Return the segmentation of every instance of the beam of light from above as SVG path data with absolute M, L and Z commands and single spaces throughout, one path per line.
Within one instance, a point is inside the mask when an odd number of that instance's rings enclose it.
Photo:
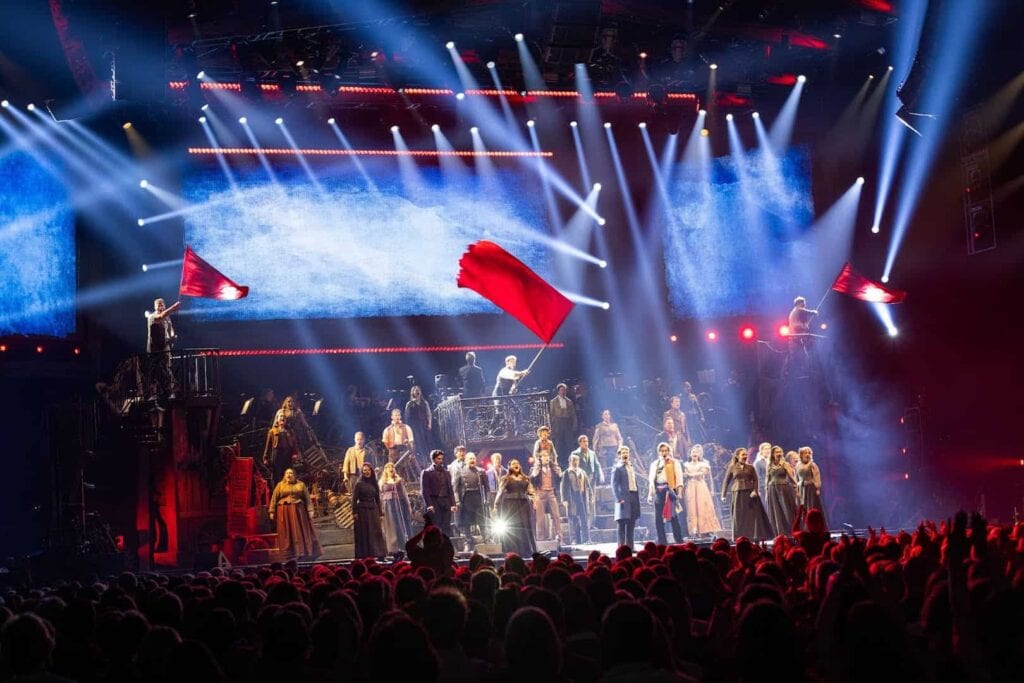
M 863 183 L 854 182 L 828 209 L 825 213 L 818 217 L 811 229 L 815 246 L 815 257 L 805 276 L 814 274 L 807 282 L 795 282 L 794 286 L 802 291 L 815 292 L 826 292 L 844 263 L 848 260 L 852 250 L 856 228 L 856 220 L 862 194 Z
M 243 127 L 247 137 L 249 140 L 253 151 L 256 155 L 261 165 L 274 185 L 279 188 L 280 186 L 278 179 L 266 155 L 260 146 L 252 130 L 248 124 L 246 117 L 240 117 L 239 122 Z M 226 154 L 226 150 L 218 150 L 217 153 Z
M 407 146 L 402 149 L 358 149 L 314 148 L 301 148 L 297 151 L 308 157 L 340 157 L 355 156 L 406 157 L 437 158 L 442 156 L 465 157 L 476 156 L 481 153 L 470 150 L 457 150 L 449 152 L 439 152 L 435 150 L 410 150 Z M 194 155 L 208 155 L 216 153 L 233 156 L 238 155 L 291 156 L 296 155 L 296 150 L 289 148 L 246 147 L 240 148 L 216 147 L 188 147 L 188 153 Z M 547 158 L 555 156 L 551 151 L 530 151 L 487 151 L 482 154 L 494 158 Z M 392 134 L 399 133 L 397 127 L 393 127 Z M 576 194 L 577 201 L 582 201 Z
M 777 117 L 772 125 L 769 137 L 774 152 L 778 155 L 782 155 L 789 146 L 796 121 L 796 116 L 805 82 L 800 77 L 793 87 Z
M 763 118 L 759 116 L 754 117 L 754 125 L 756 134 L 758 141 L 759 151 L 766 156 L 775 156 L 768 134 L 763 124 Z
M 571 127 L 575 150 L 583 187 L 584 190 L 592 185 L 587 161 L 586 154 L 580 134 L 578 125 L 572 125 Z
M 549 221 L 552 229 L 556 234 L 562 231 L 562 222 L 558 210 L 557 204 L 548 179 L 548 175 L 545 171 L 543 159 L 538 159 L 538 172 L 542 181 L 542 189 L 544 196 L 548 214 Z M 537 151 L 541 150 L 538 135 L 534 125 L 528 125 L 529 136 L 533 147 Z
M 319 193 L 323 194 L 324 189 L 319 180 L 295 141 L 283 119 L 278 119 L 278 126 L 290 147 L 294 150 L 297 159 L 300 165 L 312 184 Z
M 641 231 L 632 195 L 618 149 L 614 133 L 610 128 L 606 127 L 605 130 L 622 201 L 625 209 L 628 223 L 635 241 L 642 240 Z
M 688 137 L 686 146 L 683 152 L 683 160 L 687 166 L 697 167 L 700 163 L 701 149 L 702 145 L 700 143 L 702 139 L 701 131 L 703 130 L 706 118 L 706 110 L 700 110 Z
M 659 203 L 655 203 L 655 211 L 662 211 L 669 221 L 670 229 L 674 230 L 677 229 L 675 215 L 671 208 L 671 203 L 663 175 L 661 172 L 660 165 L 649 134 L 646 128 L 641 128 L 641 134 L 652 172 L 655 182 L 655 188 L 657 192 Z
M 506 110 L 504 122 L 488 98 L 483 97 L 461 102 L 458 108 L 475 124 L 489 131 L 501 131 L 503 138 L 516 140 L 513 147 L 519 149 L 525 147 L 525 142 L 514 121 L 507 99 L 503 94 L 503 90 L 499 87 L 502 108 Z M 480 92 L 480 86 L 460 55 L 455 49 L 449 49 L 449 53 L 463 88 L 467 92 Z M 493 78 L 497 78 L 497 71 L 493 68 L 488 69 Z
M 204 117 L 201 121 L 202 128 L 213 150 L 219 166 L 224 174 L 227 181 L 232 191 L 237 193 L 238 187 L 237 182 L 233 173 L 224 155 L 220 150 L 220 146 L 208 122 Z
M 494 86 L 498 93 L 499 102 L 505 119 L 506 126 L 511 130 L 515 128 L 516 124 L 515 116 L 505 94 L 505 89 L 503 85 L 499 74 L 496 68 L 488 67 Z
M 415 193 L 422 193 L 424 188 L 424 183 L 421 174 L 415 161 L 409 154 L 409 149 L 398 126 L 392 126 L 391 129 L 396 151 L 402 153 L 406 153 L 398 155 L 400 173 L 403 183 L 408 191 Z
M 34 113 L 46 127 L 62 138 L 79 154 L 86 159 L 86 162 L 99 168 L 102 172 L 112 176 L 127 172 L 129 168 L 135 166 L 135 162 L 115 151 L 112 156 L 102 153 L 94 146 L 86 142 L 84 138 L 74 134 L 71 126 L 63 125 L 54 120 L 52 116 L 42 112 L 38 107 Z M 120 164 L 114 160 L 114 156 L 121 156 Z
M 890 276 L 904 238 L 931 171 L 932 165 L 941 147 L 943 128 L 951 117 L 956 94 L 962 83 L 971 53 L 980 33 L 989 4 L 982 2 L 952 3 L 941 7 L 945 12 L 937 35 L 928 37 L 942 46 L 936 49 L 932 67 L 932 77 L 926 79 L 922 87 L 921 110 L 935 116 L 937 120 L 927 139 L 920 140 L 909 153 L 903 176 L 903 182 L 893 223 L 893 232 L 886 259 L 883 275 Z
M 529 46 L 525 40 L 517 40 L 516 45 L 527 90 L 534 91 L 542 91 L 547 90 L 547 85 L 530 51 Z
M 886 96 L 883 140 L 879 168 L 878 180 L 872 225 L 872 232 L 878 232 L 892 187 L 897 165 L 908 131 L 897 119 L 896 114 L 901 105 L 894 87 Z M 897 35 L 893 39 L 894 66 L 890 70 L 898 70 L 897 78 L 905 79 L 909 71 L 918 48 L 927 8 L 928 0 L 907 0 L 901 8 L 901 19 L 895 26 Z
M 179 266 L 183 263 L 183 259 L 173 259 L 159 262 L 143 264 L 142 268 L 143 272 L 151 272 L 155 270 L 163 269 L 175 266 Z
M 459 157 L 453 156 L 446 154 L 442 154 L 439 160 L 442 171 L 448 179 L 459 181 L 467 176 L 468 170 Z M 454 148 L 439 126 L 434 126 L 432 131 L 436 147 L 439 152 L 446 153 L 454 151 Z
M 474 159 L 476 173 L 481 179 L 487 192 L 491 193 L 500 191 L 494 164 L 490 157 L 486 156 L 487 147 L 479 131 L 479 127 L 474 126 L 470 130 L 473 143 L 474 151 L 479 153 Z
M 372 179 L 357 155 L 351 154 L 350 158 L 354 166 L 366 182 L 367 186 L 371 193 L 378 194 L 379 190 L 376 184 Z M 329 124 L 335 135 L 346 151 L 353 152 L 353 148 L 348 139 L 333 117 L 329 120 Z
M 876 302 L 869 303 L 875 314 L 886 330 L 888 336 L 893 337 L 898 336 L 898 329 L 894 321 L 892 314 L 891 306 L 889 305 Z
M 179 209 L 158 214 L 139 219 L 138 223 L 140 227 L 146 226 L 156 223 L 189 215 L 193 213 L 199 212 L 214 206 L 233 202 L 234 198 L 233 194 L 223 194 L 218 197 L 209 201 L 195 204 L 189 204 Z
M 176 210 L 186 208 L 190 204 L 181 197 L 171 192 L 156 185 L 150 181 L 142 181 L 146 184 L 142 188 L 164 203 L 169 209 Z
M 666 187 L 672 181 L 673 173 L 676 163 L 676 157 L 679 137 L 678 133 L 672 133 L 667 138 L 659 162 L 659 172 Z
M 560 290 L 561 293 L 572 302 L 605 310 L 610 310 L 610 305 L 608 302 L 602 301 L 576 293 Z

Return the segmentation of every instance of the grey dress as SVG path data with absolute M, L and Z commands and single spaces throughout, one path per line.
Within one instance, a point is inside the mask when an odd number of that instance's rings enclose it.
M 765 506 L 772 527 L 776 535 L 789 535 L 792 531 L 792 527 L 797 511 L 796 481 L 791 477 L 786 467 L 769 465 L 767 469 L 767 490 Z
M 815 463 L 812 461 L 806 464 L 799 463 L 796 468 L 796 472 L 798 484 L 800 503 L 808 511 L 812 509 L 820 509 L 824 518 L 825 508 L 820 492 L 821 486 L 820 471 Z
M 381 502 L 384 514 L 383 530 L 388 554 L 393 555 L 400 550 L 404 552 L 406 543 L 413 535 L 411 528 L 411 509 L 403 481 L 380 483 L 380 490 Z

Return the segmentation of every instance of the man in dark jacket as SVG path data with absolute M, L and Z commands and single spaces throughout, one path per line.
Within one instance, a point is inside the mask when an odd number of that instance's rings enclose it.
M 462 390 L 462 396 L 466 398 L 478 397 L 484 395 L 486 383 L 482 369 L 476 365 L 476 356 L 474 352 L 468 352 L 465 357 L 466 359 L 466 365 L 462 366 L 458 371 Z
M 485 526 L 485 518 L 484 514 L 487 499 L 488 487 L 488 477 L 485 471 L 477 467 L 475 454 L 469 452 L 465 458 L 465 467 L 458 472 L 454 489 L 456 504 L 458 508 L 458 524 L 466 539 L 467 546 L 474 546 L 472 529 L 475 525 L 482 536 Z
M 560 489 L 561 499 L 566 508 L 570 529 L 570 540 L 577 545 L 590 542 L 589 537 L 588 502 L 594 496 L 591 482 L 585 471 L 580 466 L 580 457 L 575 453 L 569 456 L 569 466 L 563 473 Z
M 640 508 L 639 489 L 636 479 L 636 474 L 630 462 L 630 449 L 626 446 L 621 446 L 618 451 L 619 462 L 612 470 L 612 489 L 616 501 L 615 508 L 615 518 L 618 530 L 618 544 L 633 548 L 633 538 L 635 525 L 640 516 Z
M 444 532 L 450 532 L 452 513 L 455 509 L 455 497 L 449 473 L 443 465 L 444 457 L 444 451 L 434 449 L 431 453 L 432 466 L 424 470 L 421 474 L 420 490 L 426 510 L 431 517 L 435 525 Z

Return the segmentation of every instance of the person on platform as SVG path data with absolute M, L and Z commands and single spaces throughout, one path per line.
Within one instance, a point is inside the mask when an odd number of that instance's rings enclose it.
M 365 434 L 361 431 L 354 434 L 354 445 L 347 449 L 343 460 L 342 469 L 342 476 L 345 483 L 350 494 L 354 493 L 354 488 L 361 474 L 362 466 L 367 460 L 368 451 L 365 445 Z
M 505 528 L 500 539 L 503 553 L 514 552 L 525 558 L 536 552 L 536 544 L 532 519 L 534 493 L 530 480 L 524 473 L 518 460 L 513 458 L 509 463 L 508 473 L 500 482 L 494 505 L 493 516 Z
M 352 499 L 352 508 L 354 520 L 355 558 L 382 558 L 388 553 L 383 532 L 384 512 L 381 501 L 380 489 L 372 467 L 369 463 L 364 463 L 360 478 L 356 484 Z
M 674 452 L 680 454 L 688 453 L 692 442 L 690 436 L 686 416 L 682 409 L 682 400 L 680 396 L 676 395 L 671 397 L 669 410 L 664 411 L 663 418 L 670 418 L 674 421 L 675 431 L 678 438 L 678 442 Z
M 596 452 L 589 448 L 589 438 L 585 435 L 580 435 L 577 440 L 579 447 L 569 455 L 575 455 L 579 457 L 581 469 L 586 473 L 591 486 L 591 492 L 587 502 L 587 507 L 588 520 L 592 523 L 596 518 L 596 500 L 597 496 L 596 487 L 605 483 L 604 469 Z
M 412 512 L 404 481 L 398 474 L 393 463 L 385 463 L 379 482 L 381 502 L 384 514 L 383 519 L 383 529 L 387 553 L 392 556 L 396 553 L 404 550 L 407 542 L 412 535 Z
M 562 536 L 561 523 L 561 505 L 558 497 L 562 471 L 547 447 L 542 447 L 535 461 L 530 474 L 530 480 L 535 492 L 536 538 L 543 541 L 554 540 L 561 540 Z M 546 513 L 550 514 L 551 520 L 549 526 Z
M 721 529 L 721 525 L 712 496 L 713 485 L 711 465 L 703 458 L 704 450 L 700 443 L 691 447 L 689 460 L 683 463 L 684 496 L 687 514 L 686 518 L 689 535 L 694 536 L 718 533 Z
M 304 413 L 297 404 L 293 396 L 289 395 L 283 401 L 275 416 L 275 424 L 282 415 L 286 418 L 289 426 L 294 435 L 300 454 L 305 453 L 306 449 L 319 443 L 315 433 L 307 421 Z
M 388 462 L 398 463 L 406 453 L 415 453 L 415 439 L 413 430 L 407 425 L 403 423 L 401 410 L 396 408 L 391 411 L 391 424 L 386 427 L 382 434 L 382 442 L 388 450 Z
M 634 469 L 630 461 L 630 448 L 622 445 L 618 450 L 618 462 L 612 471 L 612 490 L 616 501 L 615 508 L 615 517 L 618 535 L 618 545 L 633 548 L 635 525 L 640 516 L 640 505 L 639 492 Z
M 290 468 L 299 455 L 298 445 L 294 434 L 290 428 L 287 419 L 279 413 L 274 425 L 268 430 L 266 442 L 262 460 L 264 465 L 271 469 L 271 480 L 275 482 L 283 481 L 285 475 L 285 471 Z
M 686 417 L 689 430 L 690 431 L 691 441 L 707 441 L 706 421 L 699 397 L 693 390 L 691 383 L 688 381 L 683 381 L 683 392 L 681 396 L 681 408 Z
M 549 403 L 549 411 L 551 419 L 551 437 L 555 447 L 554 452 L 556 463 L 559 459 L 559 453 L 566 456 L 571 452 L 573 440 L 578 433 L 578 422 L 576 408 L 572 400 L 567 396 L 568 388 L 565 383 L 559 383 L 556 388 L 556 395 Z
M 515 393 L 518 387 L 518 383 L 529 374 L 529 370 L 516 371 L 517 356 L 510 355 L 505 358 L 505 366 L 499 371 L 494 388 L 492 392 L 492 396 L 503 396 Z
M 484 395 L 486 382 L 484 376 L 482 368 L 476 365 L 476 354 L 472 351 L 465 354 L 466 364 L 458 370 L 462 392 L 462 397 L 467 398 L 479 397 Z
M 684 543 L 684 538 L 678 518 L 678 511 L 682 510 L 683 474 L 681 465 L 672 455 L 672 449 L 668 443 L 662 442 L 657 445 L 658 457 L 649 466 L 648 478 L 649 486 L 647 502 L 654 505 L 654 513 L 657 542 L 661 545 L 668 545 L 664 521 L 670 522 L 675 543 Z
M 657 434 L 655 438 L 656 442 L 668 444 L 670 448 L 672 457 L 678 458 L 682 455 L 678 450 L 682 445 L 680 437 L 676 429 L 676 423 L 670 416 L 665 416 L 663 422 L 663 431 Z
M 783 449 L 777 445 L 771 449 L 767 472 L 767 481 L 765 501 L 766 511 L 776 536 L 790 534 L 798 508 L 795 473 L 784 458 Z
M 825 515 L 825 508 L 822 497 L 822 481 L 819 468 L 813 460 L 813 450 L 805 445 L 798 450 L 799 462 L 795 472 L 799 491 L 799 503 L 807 510 L 817 509 L 821 511 L 825 525 L 827 526 L 827 519 Z
M 737 448 L 734 453 L 723 482 L 720 499 L 725 502 L 727 492 L 732 495 L 731 510 L 733 541 L 737 540 L 742 536 L 754 541 L 768 540 L 772 539 L 772 529 L 761 501 L 758 478 L 755 469 L 748 461 L 749 455 L 746 448 Z
M 277 541 L 282 560 L 303 559 L 315 559 L 323 553 L 312 523 L 312 501 L 304 483 L 298 480 L 294 469 L 288 468 L 275 487 L 270 499 L 268 510 L 269 520 L 276 521 Z
M 466 540 L 467 550 L 475 547 L 473 531 L 474 526 L 482 537 L 485 532 L 485 509 L 488 494 L 487 473 L 477 467 L 476 456 L 472 453 L 468 453 L 465 458 L 466 466 L 459 472 L 454 489 L 458 518 L 458 524 Z
M 434 449 L 431 453 L 432 466 L 426 469 L 421 473 L 420 492 L 424 502 L 426 512 L 431 518 L 434 524 L 446 535 L 450 534 L 452 514 L 455 510 L 455 497 L 449 472 L 443 467 L 444 451 Z
M 508 473 L 508 468 L 502 465 L 503 456 L 500 452 L 496 452 L 490 455 L 490 466 L 487 470 L 487 482 L 488 488 L 487 505 L 489 510 L 493 508 L 494 502 L 497 492 L 502 480 Z
M 154 379 L 161 394 L 167 394 L 171 399 L 175 396 L 177 388 L 171 368 L 171 351 L 176 335 L 170 316 L 181 307 L 180 301 L 166 308 L 163 298 L 156 298 L 154 302 L 154 312 L 146 314 L 147 324 L 147 354 L 161 354 L 155 359 L 154 370 Z
M 616 455 L 624 443 L 622 436 L 617 424 L 613 422 L 610 410 L 604 410 L 601 415 L 601 422 L 596 426 L 593 439 L 593 447 L 597 452 L 602 463 L 606 468 L 614 464 Z
M 426 463 L 426 449 L 429 449 L 432 443 L 433 426 L 431 408 L 429 403 L 422 395 L 422 388 L 418 385 L 414 385 L 410 391 L 410 399 L 406 404 L 404 414 L 404 421 L 411 429 L 413 433 L 413 451 L 417 461 L 422 468 Z
M 759 492 L 763 500 L 767 493 L 767 469 L 772 446 L 769 442 L 763 442 L 759 445 L 757 455 L 754 460 L 753 465 L 757 475 L 760 487 Z
M 466 465 L 466 457 L 467 451 L 466 447 L 462 445 L 458 445 L 454 450 L 454 460 L 448 465 L 447 470 L 451 479 L 453 489 L 456 484 L 459 475 Z
M 537 434 L 538 438 L 535 442 L 533 448 L 533 459 L 535 463 L 538 460 L 541 450 L 547 450 L 550 455 L 552 463 L 560 466 L 558 452 L 553 441 L 550 439 L 551 431 L 547 425 L 543 425 L 537 428 Z
M 797 296 L 794 300 L 792 309 L 789 314 L 789 335 L 806 334 L 810 332 L 810 324 L 813 318 L 818 315 L 818 310 L 808 309 L 806 305 L 806 299 L 801 296 Z
M 566 509 L 566 514 L 569 524 L 569 541 L 574 544 L 579 545 L 590 542 L 590 527 L 589 506 L 594 497 L 593 487 L 590 479 L 587 474 L 580 466 L 580 457 L 575 450 L 569 457 L 569 466 L 563 473 L 560 486 L 561 500 Z

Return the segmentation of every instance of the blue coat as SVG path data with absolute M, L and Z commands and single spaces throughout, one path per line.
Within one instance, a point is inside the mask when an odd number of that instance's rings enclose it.
M 612 469 L 612 490 L 616 501 L 615 508 L 615 520 L 639 519 L 640 515 L 639 504 L 639 483 L 637 483 L 638 491 L 630 493 L 629 488 L 628 475 L 623 465 L 619 463 Z M 634 479 L 636 479 L 636 471 L 634 467 Z

